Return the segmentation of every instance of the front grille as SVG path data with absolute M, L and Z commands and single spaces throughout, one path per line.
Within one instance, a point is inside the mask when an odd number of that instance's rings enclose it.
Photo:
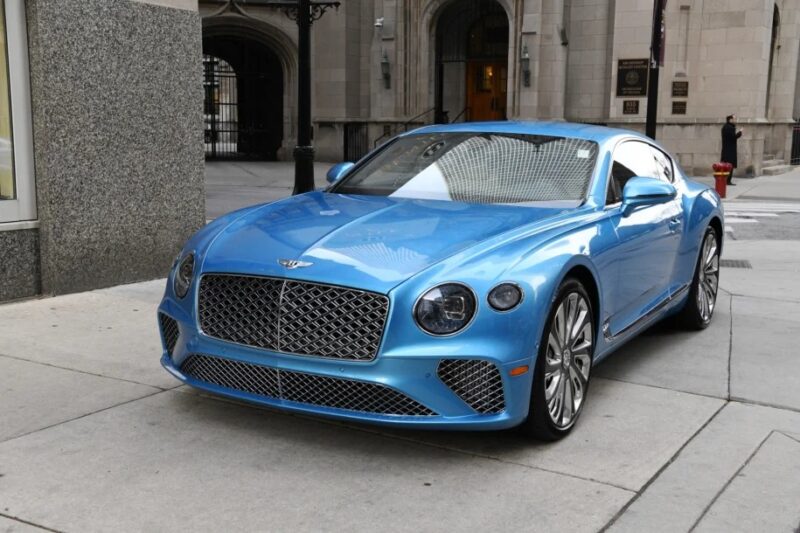
M 300 281 L 260 277 L 213 274 L 201 278 L 199 297 L 199 312 L 200 326 L 205 334 L 223 340 L 285 353 L 362 361 L 372 360 L 377 355 L 388 311 L 388 298 L 383 295 L 359 290 Z
M 181 370 L 184 374 L 200 381 L 231 389 L 269 398 L 360 412 L 390 415 L 417 416 L 436 416 L 435 412 L 398 391 L 382 385 L 346 379 L 334 378 L 274 368 L 204 355 L 190 355 L 182 365 Z
M 163 313 L 159 313 L 159 323 L 165 343 L 167 352 L 171 358 L 179 336 L 179 328 L 176 320 Z
M 475 360 L 466 360 L 446 359 L 440 361 L 437 371 L 437 374 L 441 381 L 457 394 L 461 399 L 477 412 L 483 414 L 493 414 L 503 412 L 505 405 L 502 379 L 498 369 L 494 364 L 487 361 Z

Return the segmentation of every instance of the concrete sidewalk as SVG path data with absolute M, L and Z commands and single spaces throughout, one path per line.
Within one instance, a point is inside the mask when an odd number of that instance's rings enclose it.
M 291 195 L 294 184 L 294 162 L 207 162 L 205 167 L 206 171 L 206 210 L 208 219 L 213 219 L 231 211 L 254 204 L 274 201 Z M 315 186 L 319 188 L 326 186 L 325 175 L 333 163 L 315 162 Z
M 158 365 L 161 349 L 155 314 L 165 281 L 160 280 L 59 297 L 0 304 L 0 531 L 255 531 L 373 531 L 533 530 L 542 531 L 796 531 L 800 526 L 800 361 L 797 355 L 800 335 L 800 247 L 797 240 L 728 240 L 723 258 L 748 261 L 753 268 L 723 268 L 716 318 L 707 330 L 692 334 L 660 324 L 596 367 L 587 407 L 576 430 L 563 442 L 548 445 L 529 442 L 515 433 L 445 433 L 389 430 L 284 414 L 209 397 L 182 386 Z M 789 176 L 756 179 L 746 195 L 767 195 L 778 178 L 790 189 L 800 183 Z
M 513 433 L 446 433 L 395 431 L 282 414 L 201 395 L 179 384 L 160 368 L 155 309 L 163 289 L 163 280 L 0 306 L 0 531 L 20 531 L 35 525 L 59 531 L 122 531 L 373 530 L 423 531 L 470 529 L 581 531 L 689 531 L 794 531 L 800 524 L 800 358 L 796 357 L 800 318 L 800 250 L 795 242 L 729 242 L 726 257 L 750 260 L 753 269 L 723 269 L 719 307 L 711 328 L 695 334 L 658 326 L 597 367 L 586 411 L 571 437 L 552 445 L 534 444 Z
M 734 178 L 734 187 L 727 187 L 726 199 L 731 200 L 778 201 L 800 202 L 800 166 L 795 166 L 792 171 L 783 174 L 771 176 L 762 176 L 754 178 Z M 715 178 L 707 176 L 691 178 L 713 187 Z

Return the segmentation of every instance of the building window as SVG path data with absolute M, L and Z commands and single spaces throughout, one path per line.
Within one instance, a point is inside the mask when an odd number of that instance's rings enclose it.
M 11 107 L 8 68 L 8 60 L 4 0 L 0 0 L 0 47 L 3 47 L 0 51 L 0 200 L 16 200 L 14 177 L 13 146 L 13 137 L 11 125 Z
M 0 230 L 9 228 L 7 223 L 36 220 L 35 191 L 33 173 L 31 123 L 27 41 L 24 0 L 0 0 Z

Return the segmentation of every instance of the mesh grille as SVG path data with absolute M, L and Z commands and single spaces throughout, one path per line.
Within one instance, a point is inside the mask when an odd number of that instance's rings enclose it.
M 201 280 L 199 300 L 200 325 L 205 334 L 224 340 L 285 353 L 364 361 L 374 360 L 380 343 L 388 309 L 388 297 L 359 290 L 298 281 L 268 278 L 227 275 L 206 275 Z
M 490 362 L 477 360 L 458 360 L 449 359 L 440 361 L 437 371 L 438 377 L 465 402 L 478 413 L 485 414 L 501 413 L 505 408 L 502 378 L 496 366 Z
M 184 374 L 198 380 L 227 388 L 276 399 L 361 412 L 391 415 L 416 416 L 434 416 L 436 413 L 405 395 L 383 385 L 344 379 L 326 377 L 290 371 L 202 355 L 190 355 L 180 368 Z
M 179 329 L 176 320 L 163 313 L 159 313 L 159 321 L 168 354 L 172 357 L 179 335 Z

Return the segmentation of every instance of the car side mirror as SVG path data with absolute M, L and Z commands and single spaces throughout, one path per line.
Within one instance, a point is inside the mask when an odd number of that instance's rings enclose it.
M 350 162 L 343 162 L 335 165 L 330 168 L 326 176 L 326 180 L 331 184 L 335 183 L 344 177 L 355 165 L 354 163 Z
M 676 190 L 672 184 L 666 182 L 655 178 L 637 176 L 630 178 L 626 183 L 622 195 L 622 210 L 623 216 L 627 216 L 631 213 L 638 207 L 660 204 L 668 202 L 676 196 Z

